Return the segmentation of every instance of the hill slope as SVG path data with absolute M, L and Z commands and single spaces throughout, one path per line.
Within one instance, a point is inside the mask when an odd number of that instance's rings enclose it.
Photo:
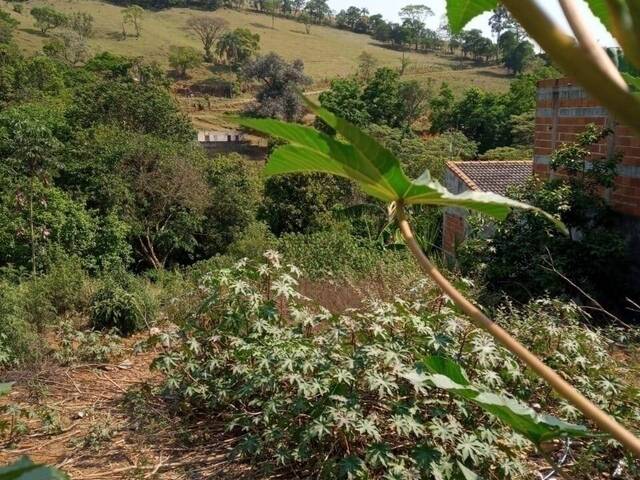
M 318 82 L 353 73 L 358 65 L 357 57 L 364 50 L 376 57 L 381 65 L 400 66 L 401 53 L 378 44 L 367 35 L 361 35 L 326 27 L 313 27 L 310 35 L 305 34 L 303 25 L 292 20 L 276 19 L 275 28 L 271 29 L 271 18 L 262 14 L 224 9 L 213 12 L 204 12 L 185 9 L 173 9 L 156 12 L 147 11 L 143 20 L 141 38 L 135 39 L 129 27 L 130 36 L 125 40 L 121 40 L 122 24 L 121 8 L 95 0 L 31 0 L 24 3 L 23 14 L 11 13 L 20 22 L 15 39 L 24 51 L 31 53 L 40 50 L 47 38 L 36 29 L 30 11 L 33 6 L 46 4 L 65 12 L 78 11 L 91 13 L 95 18 L 95 35 L 89 42 L 92 52 L 110 51 L 121 54 L 137 56 L 166 65 L 170 45 L 186 45 L 201 48 L 200 41 L 184 26 L 190 17 L 198 15 L 211 15 L 226 18 L 232 27 L 245 27 L 261 35 L 261 52 L 275 51 L 287 59 L 301 58 L 305 63 L 307 72 Z M 455 91 L 474 86 L 490 90 L 505 90 L 508 86 L 509 78 L 504 70 L 498 67 L 476 66 L 472 63 L 429 54 L 407 53 L 412 62 L 407 77 L 422 80 L 433 78 L 437 84 L 447 80 Z M 211 74 L 204 69 L 196 73 L 196 77 L 205 77 Z

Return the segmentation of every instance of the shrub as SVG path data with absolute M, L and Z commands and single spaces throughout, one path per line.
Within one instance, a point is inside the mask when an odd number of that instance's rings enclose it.
M 412 377 L 415 363 L 433 354 L 456 359 L 464 366 L 473 382 L 489 391 L 509 391 L 548 412 L 555 412 L 572 419 L 578 417 L 574 408 L 555 397 L 541 380 L 526 374 L 520 365 L 488 336 L 457 316 L 445 300 L 426 296 L 423 283 L 391 303 L 373 302 L 364 309 L 337 315 L 310 305 L 296 292 L 297 270 L 272 253 L 269 265 L 249 266 L 244 262 L 204 277 L 199 289 L 209 295 L 187 325 L 173 336 L 170 347 L 153 364 L 166 375 L 166 389 L 181 399 L 185 414 L 215 414 L 240 436 L 235 453 L 262 460 L 267 469 L 283 466 L 314 478 L 428 478 L 447 479 L 470 478 L 462 473 L 466 467 L 487 478 L 534 478 L 537 467 L 528 464 L 529 449 L 523 438 L 480 410 Z M 636 425 L 640 406 L 633 387 L 616 381 L 625 368 L 608 355 L 609 341 L 604 336 L 579 324 L 579 308 L 563 302 L 546 300 L 532 304 L 516 312 L 506 309 L 498 317 L 541 357 L 568 376 L 578 379 L 582 390 L 597 403 L 628 424 Z M 573 468 L 578 478 L 591 478 L 600 471 L 612 471 L 624 455 L 619 446 L 597 436 L 579 448 L 586 461 L 578 460 Z M 638 473 L 636 464 L 629 462 L 630 476 Z
M 63 322 L 60 326 L 58 331 L 59 343 L 58 347 L 54 354 L 54 358 L 63 365 L 70 365 L 79 361 L 89 362 L 106 363 L 119 357 L 123 351 L 121 338 L 118 336 L 116 331 L 106 333 L 95 331 L 80 331 L 70 322 Z
M 0 368 L 22 364 L 23 362 L 35 360 L 39 355 L 40 351 L 38 343 L 39 341 L 32 325 L 29 324 L 23 313 L 20 292 L 18 288 L 5 282 L 0 282 Z
M 48 273 L 39 279 L 45 295 L 48 299 L 55 310 L 57 315 L 63 315 L 68 312 L 73 311 L 81 312 L 88 309 L 90 301 L 88 290 L 88 284 L 89 280 L 88 276 L 84 270 L 81 261 L 76 257 L 69 257 L 65 258 L 61 258 L 47 268 Z
M 516 161 L 531 160 L 533 157 L 533 149 L 525 147 L 499 147 L 488 150 L 478 158 L 482 160 L 511 160 Z
M 126 273 L 110 274 L 105 280 L 92 299 L 91 312 L 91 320 L 93 328 L 103 330 L 110 330 L 115 329 L 122 335 L 127 336 L 155 322 L 158 309 L 158 302 L 149 291 L 147 284 Z

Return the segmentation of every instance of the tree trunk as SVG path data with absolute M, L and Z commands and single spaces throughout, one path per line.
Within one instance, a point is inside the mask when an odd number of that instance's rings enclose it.
M 34 216 L 33 200 L 34 194 L 34 180 L 32 176 L 30 180 L 29 205 L 29 218 L 30 228 L 31 250 L 32 276 L 35 278 L 36 274 L 36 243 L 35 239 Z

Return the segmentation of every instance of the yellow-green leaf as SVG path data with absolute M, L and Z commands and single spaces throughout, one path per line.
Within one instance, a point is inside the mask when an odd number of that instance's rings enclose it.
M 447 0 L 447 15 L 451 29 L 455 33 L 460 32 L 466 25 L 469 21 L 483 13 L 495 9 L 498 5 L 498 0 Z

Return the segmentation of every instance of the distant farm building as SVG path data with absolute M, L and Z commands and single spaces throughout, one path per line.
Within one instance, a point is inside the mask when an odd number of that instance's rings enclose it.
M 209 155 L 215 155 L 229 153 L 238 153 L 252 160 L 261 161 L 265 161 L 268 150 L 268 146 L 263 144 L 255 139 L 251 140 L 248 135 L 241 131 L 235 130 L 220 130 L 212 131 L 204 130 L 198 132 L 198 141 Z
M 522 185 L 532 176 L 533 161 L 471 161 L 447 162 L 445 173 L 444 182 L 447 189 L 456 194 L 462 193 L 466 191 L 477 191 L 492 192 L 505 195 L 510 187 Z M 448 254 L 453 255 L 458 245 L 465 239 L 467 232 L 467 210 L 447 206 L 444 213 L 443 222 L 443 249 Z
M 246 136 L 243 132 L 232 130 L 227 131 L 198 131 L 198 141 L 206 147 L 210 144 L 227 143 L 239 143 L 246 142 Z

